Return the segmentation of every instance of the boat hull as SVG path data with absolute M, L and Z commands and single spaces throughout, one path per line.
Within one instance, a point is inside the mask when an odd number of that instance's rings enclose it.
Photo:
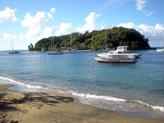
M 19 52 L 17 51 L 10 51 L 9 54 L 19 54 Z
M 136 59 L 135 58 L 133 59 L 109 59 L 101 57 L 94 57 L 95 60 L 99 62 L 110 63 L 136 63 Z
M 164 52 L 164 49 L 157 49 L 157 52 Z
M 121 53 L 117 55 L 126 54 L 124 55 L 128 54 L 133 55 L 137 58 L 140 58 L 141 54 L 133 53 Z M 99 57 L 108 58 L 108 53 L 100 53 L 96 55 Z
M 49 52 L 49 55 L 63 55 L 65 53 L 61 52 Z

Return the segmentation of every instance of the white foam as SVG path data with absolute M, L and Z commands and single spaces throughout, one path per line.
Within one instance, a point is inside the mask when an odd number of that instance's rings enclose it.
M 76 96 L 89 98 L 98 99 L 102 99 L 106 100 L 115 101 L 125 102 L 127 100 L 118 98 L 107 96 L 101 96 L 88 94 L 81 94 L 73 92 L 71 93 Z
M 31 88 L 44 88 L 41 86 L 31 85 L 25 84 L 26 87 Z
M 41 88 L 43 87 L 39 86 L 34 85 L 36 86 L 28 84 L 27 84 L 17 81 L 13 79 L 8 78 L 0 76 L 0 79 L 6 80 L 11 82 L 14 83 L 24 86 L 28 88 Z
M 74 92 L 72 92 L 73 95 L 81 97 L 95 99 L 99 99 L 111 101 L 116 102 L 124 102 L 129 103 L 131 102 L 127 102 L 127 101 L 128 100 L 119 98 L 107 96 L 102 96 L 87 94 L 82 94 Z M 140 104 L 149 108 L 153 108 L 151 109 L 157 110 L 163 112 L 164 112 L 164 107 L 160 106 L 154 106 L 147 103 L 143 102 L 139 100 L 133 100 L 137 103 Z
M 139 100 L 136 100 L 136 101 L 145 106 L 151 108 L 155 110 L 160 110 L 158 111 L 164 112 L 164 107 L 160 106 L 156 106 L 150 105 L 146 103 Z
M 153 109 L 158 110 L 164 112 L 164 107 L 158 106 L 151 106 Z

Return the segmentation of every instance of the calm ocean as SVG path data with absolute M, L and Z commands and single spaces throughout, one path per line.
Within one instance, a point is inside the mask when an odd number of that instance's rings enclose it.
M 76 102 L 78 103 L 87 104 L 106 109 L 111 110 L 129 115 L 143 117 L 162 119 L 164 120 L 164 53 L 160 53 L 155 50 L 147 50 L 145 51 L 135 51 L 142 54 L 141 58 L 137 59 L 137 63 L 133 64 L 119 63 L 99 63 L 93 59 L 98 52 L 94 51 L 86 52 L 85 51 L 75 54 L 53 55 L 48 55 L 48 53 L 31 52 L 33 53 L 24 52 L 15 55 L 13 54 L 8 54 L 8 52 L 0 52 L 0 82 L 9 82 L 16 85 L 10 89 L 18 90 L 27 91 L 34 88 L 39 88 L 43 90 L 52 90 L 63 93 L 74 95 L 80 97 Z

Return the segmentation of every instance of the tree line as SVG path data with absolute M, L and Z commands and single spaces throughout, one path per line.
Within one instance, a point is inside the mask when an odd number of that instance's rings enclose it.
M 60 36 L 51 36 L 47 38 L 44 38 L 38 41 L 35 45 L 31 44 L 28 47 L 30 51 L 39 51 L 43 49 L 45 50 L 43 51 L 48 51 L 53 50 L 53 37 L 54 39 L 54 48 L 57 49 L 70 49 L 70 47 L 74 48 L 78 48 L 80 50 L 102 50 L 106 48 L 115 48 L 118 46 L 123 46 L 127 45 L 128 47 L 128 49 L 137 49 L 135 50 L 144 49 L 150 49 L 150 47 L 148 41 L 149 41 L 147 37 L 146 39 L 145 36 L 141 34 L 137 31 L 133 29 L 129 29 L 121 27 L 115 27 L 111 29 L 109 29 L 98 31 L 94 31 L 90 32 L 86 31 L 84 34 L 76 32 L 76 33 L 69 34 Z M 70 43 L 71 41 L 71 35 L 72 37 L 72 44 Z

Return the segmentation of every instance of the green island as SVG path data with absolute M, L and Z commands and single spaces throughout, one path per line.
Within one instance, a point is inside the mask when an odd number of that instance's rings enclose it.
M 98 50 L 102 50 L 106 48 L 115 48 L 118 46 L 123 46 L 127 45 L 129 50 L 141 50 L 150 49 L 150 47 L 148 41 L 149 41 L 147 37 L 146 39 L 145 36 L 141 34 L 137 31 L 134 29 L 129 29 L 121 27 L 113 27 L 112 29 L 108 29 L 99 31 L 94 31 L 90 32 L 86 31 L 85 33 L 75 33 L 59 36 L 54 36 L 54 45 L 55 49 L 61 49 L 66 50 L 70 49 L 71 41 L 71 34 L 72 36 L 72 48 L 77 48 L 80 50 L 94 50 L 92 51 Z M 29 51 L 40 51 L 43 49 L 45 50 L 43 51 L 48 51 L 53 50 L 53 36 L 48 37 L 50 38 L 44 38 L 38 41 L 35 45 L 31 44 L 28 47 Z

